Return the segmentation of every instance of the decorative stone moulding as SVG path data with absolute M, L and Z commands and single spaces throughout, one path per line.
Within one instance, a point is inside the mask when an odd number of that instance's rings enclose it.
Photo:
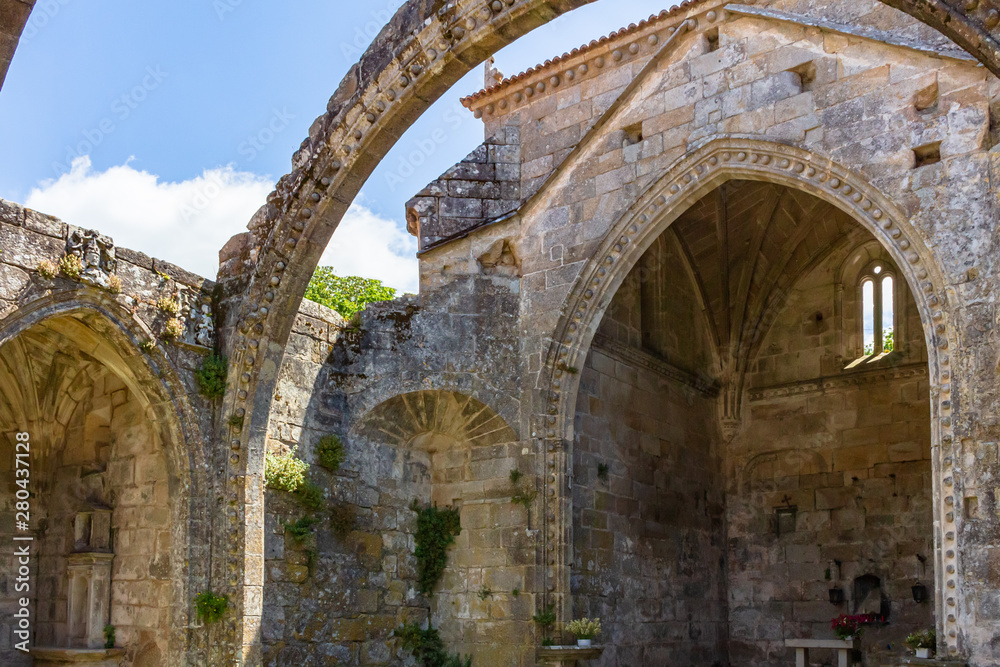
M 913 293 L 925 325 L 940 314 L 940 322 L 935 329 L 938 351 L 930 350 L 931 385 L 940 386 L 950 380 L 949 357 L 941 352 L 946 348 L 949 334 L 945 312 L 940 307 L 945 295 L 936 269 L 923 259 L 930 256 L 901 214 L 865 181 L 827 159 L 797 147 L 772 143 L 749 137 L 706 140 L 665 171 L 666 176 L 651 186 L 621 218 L 614 224 L 573 288 L 540 378 L 545 414 L 557 416 L 557 424 L 547 431 L 546 465 L 554 465 L 557 473 L 547 482 L 546 513 L 560 526 L 568 501 L 568 459 L 561 444 L 572 428 L 576 379 L 565 382 L 560 368 L 582 366 L 590 346 L 595 323 L 601 318 L 607 299 L 593 297 L 613 291 L 656 236 L 667 228 L 660 220 L 672 221 L 694 202 L 730 178 L 764 180 L 808 192 L 842 209 L 873 234 L 894 258 L 910 285 L 923 285 Z M 553 525 L 543 549 L 548 563 L 567 563 L 565 535 Z M 546 573 L 546 589 L 556 593 L 568 593 L 568 567 L 561 572 Z M 934 420 L 934 443 L 950 443 L 952 436 L 950 415 Z M 943 501 L 939 506 L 942 533 L 955 533 L 955 512 Z M 940 552 L 937 566 L 942 573 L 957 571 L 955 550 Z M 945 617 L 945 634 L 949 651 L 957 651 L 958 623 Z M 788 387 L 779 391 L 810 391 L 812 387 Z M 940 590 L 937 599 L 946 597 Z
M 471 110 L 477 118 L 506 115 L 538 96 L 557 92 L 561 87 L 598 76 L 610 63 L 621 65 L 637 59 L 654 55 L 666 39 L 686 21 L 705 26 L 718 22 L 722 15 L 714 10 L 680 20 L 679 16 L 690 9 L 690 3 L 685 3 L 645 20 L 582 46 L 519 74 L 505 79 L 491 87 L 462 99 L 462 104 Z

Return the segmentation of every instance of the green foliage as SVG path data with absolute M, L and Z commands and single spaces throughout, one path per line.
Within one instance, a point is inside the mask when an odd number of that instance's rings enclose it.
M 520 589 L 516 586 L 512 591 L 512 596 L 516 598 L 519 597 L 520 593 Z
M 232 413 L 228 418 L 227 423 L 232 427 L 237 429 L 241 429 L 244 423 L 244 416 L 236 413 Z
M 41 260 L 37 266 L 37 271 L 42 278 L 50 281 L 58 272 L 59 268 L 51 260 Z
M 210 399 L 222 398 L 225 394 L 228 368 L 227 358 L 213 354 L 205 357 L 201 366 L 194 374 L 201 394 Z
M 118 275 L 114 274 L 110 274 L 108 278 L 107 286 L 106 287 L 107 291 L 113 294 L 120 294 L 122 290 L 123 286 L 121 279 Z
M 305 507 L 312 510 L 319 510 L 324 505 L 324 496 L 322 488 L 310 481 L 305 481 L 296 488 L 295 494 L 300 503 Z
M 523 475 L 518 469 L 514 469 L 510 471 L 509 476 L 511 483 L 516 485 L 519 481 Z
M 554 646 L 554 640 L 550 638 L 547 637 L 542 640 L 542 645 L 543 647 L 547 647 Z
M 82 274 L 83 268 L 82 260 L 78 256 L 71 254 L 66 254 L 59 260 L 59 267 L 63 274 L 72 279 L 78 280 Z
M 533 617 L 534 622 L 544 629 L 542 630 L 547 630 L 553 626 L 557 619 L 554 604 L 548 604 L 540 611 L 536 613 Z
M 147 354 L 151 354 L 156 348 L 156 344 L 155 340 L 152 339 L 141 342 L 139 346 L 142 351 Z
M 228 596 L 224 595 L 216 595 L 209 591 L 204 591 L 196 596 L 194 600 L 197 612 L 198 618 L 209 624 L 213 623 L 221 619 L 225 613 L 228 607 Z
M 538 494 L 534 489 L 523 488 L 525 489 L 517 489 L 513 494 L 511 499 L 513 503 L 522 505 L 525 509 L 530 511 L 531 506 Z
M 105 641 L 104 648 L 110 649 L 115 647 L 116 640 L 115 631 L 115 626 L 108 624 L 103 628 L 103 634 Z
M 895 347 L 894 331 L 891 329 L 883 331 L 883 337 L 882 348 L 883 352 L 892 352 Z M 871 355 L 875 353 L 874 343 L 869 343 L 865 345 L 864 352 L 865 355 Z
M 362 310 L 368 303 L 392 300 L 397 290 L 383 285 L 381 281 L 353 276 L 339 277 L 335 275 L 333 267 L 321 266 L 316 269 L 306 289 L 305 298 L 333 309 L 348 319 Z
M 932 649 L 936 649 L 936 633 L 934 629 L 912 632 L 905 640 L 906 645 L 913 649 L 923 648 Z
M 483 586 L 478 593 L 478 597 L 483 601 L 493 596 L 493 591 L 489 587 Z
M 271 489 L 291 492 L 295 492 L 305 481 L 305 473 L 309 465 L 295 456 L 297 447 L 293 447 L 287 454 L 274 454 L 268 451 L 265 456 L 265 485 Z
M 317 458 L 320 465 L 332 471 L 338 470 L 345 457 L 345 449 L 340 436 L 330 434 L 322 437 L 318 442 L 315 447 Z
M 161 311 L 175 317 L 180 313 L 181 306 L 178 300 L 172 297 L 162 297 L 156 301 L 157 308 Z
M 890 352 L 894 350 L 894 330 L 888 330 L 884 332 L 883 343 L 883 352 Z
M 436 505 L 420 509 L 415 502 L 410 508 L 418 512 L 417 531 L 415 538 L 416 545 L 414 553 L 418 563 L 418 588 L 423 595 L 432 596 L 433 590 L 443 575 L 447 562 L 447 551 L 461 531 L 459 511 L 449 508 L 439 509 Z
M 394 631 L 394 636 L 401 640 L 402 647 L 406 650 L 411 651 L 419 664 L 423 667 L 471 667 L 471 657 L 467 656 L 463 659 L 459 654 L 449 654 L 446 649 L 437 629 L 429 625 L 425 631 L 416 624 L 405 623 Z
M 307 515 L 302 517 L 293 523 L 284 523 L 284 527 L 286 532 L 291 535 L 294 541 L 301 544 L 314 534 L 314 525 L 318 523 L 317 519 Z
M 354 506 L 345 502 L 338 502 L 331 505 L 330 522 L 332 532 L 340 538 L 344 537 L 354 529 L 356 522 L 356 510 Z
M 165 339 L 176 339 L 182 337 L 184 332 L 184 326 L 180 318 L 174 317 L 166 321 L 163 327 L 162 334 Z

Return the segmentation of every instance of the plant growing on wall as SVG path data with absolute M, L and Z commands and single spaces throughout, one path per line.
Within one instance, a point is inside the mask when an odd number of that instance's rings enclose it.
M 179 318 L 174 317 L 167 320 L 163 327 L 162 336 L 167 339 L 176 339 L 181 337 L 184 332 L 184 326 Z
M 157 300 L 156 305 L 159 310 L 171 316 L 177 316 L 180 312 L 181 307 L 179 302 L 175 299 L 171 297 L 162 297 Z
M 342 441 L 339 436 L 330 434 L 322 437 L 318 442 L 315 447 L 318 462 L 322 466 L 332 471 L 338 470 L 345 457 L 345 449 Z
M 526 510 L 530 510 L 531 505 L 539 494 L 533 489 L 524 488 L 522 489 L 516 489 L 511 498 L 512 502 L 522 505 Z
M 296 490 L 295 494 L 300 503 L 305 507 L 312 510 L 319 510 L 324 505 L 324 496 L 322 488 L 312 482 L 307 480 L 300 484 Z
M 394 631 L 394 636 L 401 640 L 402 647 L 406 650 L 411 651 L 418 662 L 423 667 L 471 667 L 471 656 L 467 656 L 463 659 L 460 655 L 448 653 L 440 636 L 438 630 L 429 624 L 426 630 L 422 629 L 416 624 L 405 623 Z
M 415 554 L 418 565 L 418 590 L 429 597 L 433 595 L 433 590 L 443 575 L 447 562 L 447 549 L 455 543 L 455 539 L 461 532 L 459 512 L 451 507 L 440 509 L 435 505 L 420 509 L 415 502 L 410 507 L 418 513 Z
M 122 290 L 123 286 L 121 279 L 117 274 L 112 274 L 108 276 L 107 287 L 106 286 L 107 291 L 113 294 L 120 294 Z
M 289 492 L 295 492 L 305 481 L 305 473 L 309 465 L 295 456 L 297 447 L 292 447 L 290 451 L 284 454 L 275 454 L 268 451 L 265 455 L 265 485 L 271 489 Z
M 284 523 L 285 532 L 292 536 L 293 540 L 297 543 L 301 544 L 313 535 L 314 531 L 314 526 L 319 520 L 307 515 L 302 517 L 293 523 Z
M 225 395 L 228 368 L 226 357 L 212 354 L 204 358 L 200 368 L 195 371 L 195 378 L 201 394 L 210 399 L 218 399 Z
M 533 620 L 542 630 L 544 636 L 542 645 L 552 645 L 552 641 L 549 635 L 552 627 L 555 623 L 557 619 L 554 604 L 549 604 L 539 611 L 533 616 Z
M 83 270 L 82 260 L 78 256 L 71 254 L 66 254 L 59 260 L 59 267 L 62 273 L 69 278 L 75 280 L 79 279 Z
M 37 266 L 37 271 L 41 277 L 47 280 L 52 280 L 58 272 L 59 268 L 50 260 L 41 260 Z
M 197 595 L 194 599 L 197 612 L 198 618 L 208 624 L 214 623 L 222 618 L 228 607 L 228 596 L 224 595 L 216 595 L 207 590 Z
M 110 649 L 115 647 L 116 640 L 115 631 L 115 626 L 108 624 L 103 628 L 103 634 L 105 641 L 104 648 Z

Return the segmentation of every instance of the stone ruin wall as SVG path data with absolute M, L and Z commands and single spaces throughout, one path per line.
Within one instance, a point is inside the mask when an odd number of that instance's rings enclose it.
M 308 474 L 324 490 L 329 503 L 344 506 L 356 517 L 352 531 L 338 535 L 328 519 L 328 508 L 312 513 L 319 518 L 314 541 L 296 542 L 283 527 L 308 513 L 289 493 L 267 490 L 265 502 L 265 578 L 263 632 L 265 665 L 283 665 L 317 656 L 350 664 L 395 664 L 406 656 L 390 635 L 403 621 L 424 622 L 430 615 L 451 650 L 474 654 L 477 665 L 506 664 L 511 652 L 533 656 L 534 575 L 535 545 L 530 510 L 512 503 L 511 469 L 522 471 L 525 485 L 534 485 L 534 460 L 518 440 L 519 406 L 513 398 L 518 376 L 513 326 L 518 296 L 509 292 L 509 276 L 495 283 L 475 268 L 453 279 L 450 292 L 424 294 L 421 307 L 410 297 L 370 306 L 351 323 L 324 307 L 303 301 L 279 376 L 268 434 L 268 450 L 278 452 L 296 446 L 299 457 L 312 464 Z M 463 531 L 449 554 L 448 571 L 431 601 L 416 591 L 416 563 L 413 556 L 416 515 L 409 507 L 412 502 L 459 507 Z M 421 423 L 409 423 L 416 413 L 461 415 L 454 413 L 468 396 L 477 398 L 507 426 L 507 437 L 467 439 L 457 432 L 434 435 Z M 341 469 L 331 474 L 317 465 L 313 447 L 327 433 L 341 436 L 347 454 Z M 452 439 L 440 453 L 434 453 L 439 436 Z M 397 396 L 413 397 L 403 413 Z M 502 656 L 495 651 L 497 641 L 508 647 Z M 450 368 L 448 372 L 427 373 L 426 368 Z M 484 377 L 483 369 L 505 369 Z

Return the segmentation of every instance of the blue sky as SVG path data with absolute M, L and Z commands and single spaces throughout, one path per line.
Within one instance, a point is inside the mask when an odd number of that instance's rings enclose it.
M 38 0 L 0 94 L 0 196 L 112 235 L 116 241 L 214 278 L 217 250 L 231 235 L 239 233 L 279 177 L 289 169 L 290 158 L 346 72 L 401 1 L 253 3 L 242 0 L 207 0 L 203 2 Z M 381 278 L 397 288 L 416 290 L 415 244 L 403 227 L 403 204 L 413 193 L 475 148 L 484 139 L 482 124 L 459 105 L 458 98 L 482 88 L 483 72 L 478 67 L 443 97 L 401 140 L 366 184 L 323 259 L 343 272 Z M 497 66 L 510 75 L 674 4 L 668 0 L 617 0 L 581 8 L 534 32 L 497 54 Z M 428 141 L 440 128 L 447 142 Z

